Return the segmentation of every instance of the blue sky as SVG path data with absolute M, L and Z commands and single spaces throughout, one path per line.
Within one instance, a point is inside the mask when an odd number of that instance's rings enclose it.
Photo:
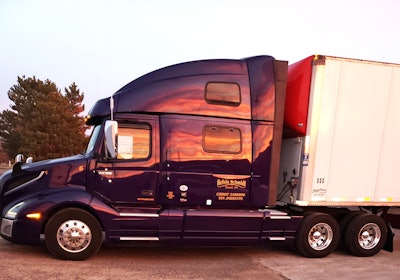
M 320 54 L 396 63 L 400 63 L 400 2 L 395 0 L 337 0 L 333 1 L 311 0 L 240 0 L 163 1 L 105 0 L 51 0 L 0 0 L 0 111 L 10 107 L 7 92 L 17 81 L 17 76 L 36 77 L 42 80 L 49 79 L 62 89 L 75 82 L 85 95 L 84 103 L 88 111 L 97 99 L 107 97 L 130 81 L 148 72 L 168 65 L 186 61 L 214 58 L 241 58 L 255 55 L 266 54 L 293 63 L 312 54 Z

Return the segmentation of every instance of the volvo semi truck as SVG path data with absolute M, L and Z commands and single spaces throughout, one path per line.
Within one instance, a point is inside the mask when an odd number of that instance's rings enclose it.
M 1 237 L 14 243 L 31 244 L 44 244 L 54 256 L 61 259 L 84 260 L 95 254 L 102 245 L 130 245 L 137 242 L 158 243 L 172 246 L 199 245 L 215 246 L 260 245 L 272 242 L 285 243 L 307 257 L 325 257 L 342 244 L 352 254 L 363 257 L 375 255 L 382 249 L 393 250 L 393 231 L 385 216 L 390 208 L 400 206 L 400 192 L 396 186 L 400 132 L 400 65 L 327 56 L 313 55 L 291 65 L 270 56 L 259 56 L 242 59 L 217 59 L 187 62 L 166 67 L 147 74 L 127 84 L 110 97 L 97 101 L 84 121 L 93 128 L 86 152 L 71 157 L 28 163 L 17 162 L 12 169 L 0 177 Z

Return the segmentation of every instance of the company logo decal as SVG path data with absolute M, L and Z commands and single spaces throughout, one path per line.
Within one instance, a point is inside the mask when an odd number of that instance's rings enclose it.
M 232 192 L 217 192 L 216 195 L 218 199 L 218 200 L 229 201 L 243 201 L 246 195 L 246 193 Z
M 112 171 L 108 171 L 104 170 L 106 171 L 99 171 L 101 170 L 97 171 L 99 175 L 102 175 L 109 176 L 113 175 L 113 172 Z
M 245 189 L 247 185 L 247 181 L 245 180 L 227 179 L 217 179 L 217 186 L 218 188 L 233 189 Z
M 312 196 L 315 197 L 322 197 L 326 196 L 326 194 L 327 190 L 324 188 L 319 188 L 317 189 L 312 189 Z
M 172 199 L 176 196 L 175 195 L 174 196 L 173 191 L 168 191 L 166 197 L 171 200 Z
M 246 198 L 246 193 L 242 191 L 245 190 L 247 186 L 247 179 L 251 176 L 241 175 L 220 175 L 214 174 L 213 176 L 217 178 L 216 183 L 217 188 L 221 190 L 223 189 L 227 191 L 217 191 L 216 196 L 219 201 L 242 201 Z

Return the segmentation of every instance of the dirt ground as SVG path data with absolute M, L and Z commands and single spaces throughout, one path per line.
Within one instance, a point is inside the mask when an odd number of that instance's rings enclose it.
M 150 247 L 116 248 L 102 247 L 98 254 L 88 260 L 79 262 L 54 259 L 44 247 L 27 246 L 10 243 L 0 238 L 0 279 L 87 279 L 91 280 L 104 279 L 136 279 L 140 280 L 153 279 L 169 280 L 194 279 L 198 280 L 221 279 L 258 279 L 281 280 L 285 279 L 298 280 L 322 279 L 326 280 L 333 279 L 400 279 L 400 272 L 398 268 L 400 257 L 400 230 L 395 230 L 395 249 L 393 253 L 382 251 L 373 257 L 365 258 L 354 257 L 343 251 L 337 251 L 325 258 L 319 259 L 311 259 L 302 257 L 286 247 L 278 246 L 230 248 L 172 248 L 160 246 Z
M 54 259 L 44 248 L 12 244 L 0 238 L 0 279 L 83 279 L 87 280 L 108 279 L 131 279 L 135 280 L 158 279 L 164 280 L 171 279 L 194 279 L 198 280 L 221 279 L 263 279 L 278 280 L 287 279 L 278 272 L 256 261 L 249 255 L 234 248 L 179 248 L 175 249 L 162 247 L 120 248 L 102 248 L 98 254 L 88 260 L 79 262 L 73 261 L 65 261 Z

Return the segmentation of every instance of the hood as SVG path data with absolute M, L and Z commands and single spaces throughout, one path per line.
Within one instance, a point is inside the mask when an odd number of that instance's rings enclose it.
M 13 171 L 8 171 L 0 177 L 0 200 L 3 206 L 5 202 L 14 198 L 32 194 L 33 193 L 41 192 L 45 190 L 70 186 L 84 186 L 86 182 L 86 169 L 89 156 L 83 155 L 76 155 L 74 156 L 50 160 L 46 160 L 28 164 L 21 164 L 14 166 Z

